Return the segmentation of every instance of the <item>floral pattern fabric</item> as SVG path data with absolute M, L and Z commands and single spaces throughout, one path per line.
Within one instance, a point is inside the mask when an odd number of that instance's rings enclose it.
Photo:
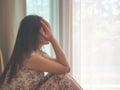
M 49 74 L 45 76 L 44 73 L 45 72 L 41 72 L 36 70 L 30 69 L 23 67 L 22 67 L 13 78 L 11 82 L 11 83 L 8 84 L 6 83 L 7 77 L 4 83 L 0 89 L 1 90 L 73 90 L 70 82 L 66 75 L 62 74 Z

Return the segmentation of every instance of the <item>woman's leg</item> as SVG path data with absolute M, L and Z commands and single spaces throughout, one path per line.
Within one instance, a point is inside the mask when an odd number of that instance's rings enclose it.
M 70 80 L 73 88 L 73 90 L 84 90 L 82 88 L 75 80 L 69 73 L 67 76 Z
M 48 78 L 47 81 L 42 84 L 39 88 L 39 90 L 73 90 L 71 83 L 68 77 L 66 76 L 68 75 L 62 74 L 55 74 L 51 76 L 51 74 L 49 74 L 45 77 Z M 73 89 L 76 90 L 78 89 Z

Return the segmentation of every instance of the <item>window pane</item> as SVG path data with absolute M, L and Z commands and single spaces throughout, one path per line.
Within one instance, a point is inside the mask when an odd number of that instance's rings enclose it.
M 51 12 L 50 7 L 50 0 L 27 0 L 27 15 L 32 14 L 40 15 L 41 16 L 47 20 L 50 21 L 50 10 Z

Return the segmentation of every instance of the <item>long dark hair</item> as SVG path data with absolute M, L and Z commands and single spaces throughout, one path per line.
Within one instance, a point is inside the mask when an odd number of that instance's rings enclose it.
M 8 63 L 6 66 L 6 67 L 0 78 L 0 87 L 4 82 L 7 74 L 8 77 L 7 82 L 8 83 L 12 82 L 11 81 L 11 80 L 16 73 L 17 72 L 17 68 L 20 68 L 22 65 L 22 63 L 24 59 L 23 60 L 24 56 L 24 55 L 29 56 L 31 52 L 37 49 L 39 42 L 38 36 L 40 35 L 39 31 L 42 25 L 40 21 L 42 18 L 42 17 L 35 15 L 30 15 L 25 17 L 24 17 L 20 24 L 17 37 L 16 40 L 12 54 Z

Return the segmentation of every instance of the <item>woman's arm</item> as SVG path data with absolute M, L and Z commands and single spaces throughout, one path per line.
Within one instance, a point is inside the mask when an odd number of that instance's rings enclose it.
M 33 55 L 30 59 L 26 61 L 25 65 L 26 67 L 42 71 L 52 73 L 60 73 L 64 74 L 69 72 L 70 70 L 70 68 L 67 62 L 67 60 L 64 53 L 61 48 L 52 34 L 50 27 L 47 22 L 43 21 L 42 20 L 43 28 L 41 28 L 40 32 L 41 34 L 46 40 L 50 41 L 54 49 L 56 56 L 56 61 L 54 60 L 49 59 L 51 58 L 46 58 L 41 55 Z
M 51 42 L 55 52 L 56 56 L 56 58 L 57 62 L 58 62 L 67 67 L 69 68 L 67 69 L 70 69 L 65 55 L 63 51 L 55 39 L 54 38 Z
M 49 23 L 48 23 L 44 20 L 41 21 L 41 22 L 43 25 L 43 27 L 41 31 L 40 31 L 42 35 L 45 39 L 50 41 L 52 45 L 56 55 L 56 59 L 59 63 L 64 65 L 65 66 L 69 68 L 67 69 L 70 69 L 69 65 L 68 65 L 66 57 L 60 46 L 57 41 L 54 37 L 52 33 L 51 27 L 50 27 Z

